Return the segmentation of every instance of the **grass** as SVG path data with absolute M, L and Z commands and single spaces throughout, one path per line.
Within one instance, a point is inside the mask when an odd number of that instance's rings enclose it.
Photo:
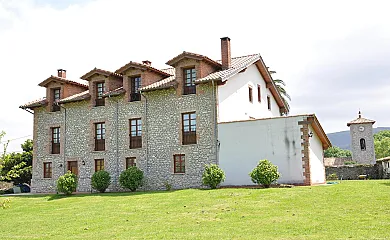
M 10 208 L 0 209 L 0 239 L 7 239 L 375 239 L 390 239 L 390 180 L 367 180 L 365 181 L 343 181 L 339 184 L 323 186 L 264 189 L 233 189 L 201 190 L 193 189 L 165 192 L 108 193 L 102 194 L 85 194 L 66 197 L 55 195 L 10 196 Z M 0 198 L 0 204 L 5 198 L 4 196 Z

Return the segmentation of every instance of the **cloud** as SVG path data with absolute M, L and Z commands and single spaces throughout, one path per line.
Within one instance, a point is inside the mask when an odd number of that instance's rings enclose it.
M 237 56 L 255 53 L 261 53 L 267 65 L 278 72 L 277 77 L 283 79 L 292 98 L 292 113 L 316 112 L 326 132 L 346 129 L 345 122 L 353 119 L 359 107 L 369 116 L 377 120 L 380 126 L 390 125 L 384 110 L 389 104 L 384 89 L 388 88 L 389 39 L 390 31 L 387 26 L 390 18 L 387 13 L 388 5 L 387 1 L 325 1 L 208 1 L 200 0 L 190 6 L 184 1 L 121 1 L 117 0 L 69 1 L 65 5 L 63 1 L 22 0 L 18 1 L 0 1 L 0 62 L 2 78 L 0 85 L 0 101 L 1 107 L 0 128 L 6 131 L 9 139 L 32 134 L 32 115 L 17 108 L 22 104 L 45 95 L 45 90 L 36 85 L 61 68 L 67 69 L 69 79 L 76 79 L 93 68 L 97 67 L 113 71 L 130 61 L 151 60 L 154 67 L 163 68 L 166 61 L 185 50 L 203 54 L 215 59 L 220 59 L 220 37 L 229 36 L 232 40 L 232 55 Z M 15 141 L 9 150 L 18 150 L 20 142 Z

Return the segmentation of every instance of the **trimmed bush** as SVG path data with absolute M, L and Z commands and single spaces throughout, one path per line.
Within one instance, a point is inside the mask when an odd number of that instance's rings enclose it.
M 69 171 L 67 173 L 59 177 L 57 181 L 57 191 L 66 195 L 69 195 L 76 191 L 77 187 L 77 176 Z
M 219 184 L 225 180 L 225 175 L 224 171 L 217 165 L 215 164 L 211 164 L 209 165 L 205 165 L 205 167 L 202 178 L 203 184 L 210 187 L 212 189 L 216 189 Z
M 263 185 L 265 188 L 269 188 L 272 182 L 276 181 L 280 176 L 280 174 L 278 171 L 278 167 L 274 165 L 269 161 L 265 159 L 264 160 L 260 160 L 256 168 L 253 169 L 249 174 L 251 178 L 252 182 Z
M 124 171 L 120 174 L 119 182 L 122 187 L 125 188 L 129 189 L 133 192 L 143 184 L 143 177 L 144 179 L 143 171 L 134 166 L 132 167 L 130 167 Z
M 108 172 L 103 170 L 96 172 L 92 175 L 91 182 L 92 188 L 102 193 L 104 193 L 110 184 L 111 182 L 111 178 Z

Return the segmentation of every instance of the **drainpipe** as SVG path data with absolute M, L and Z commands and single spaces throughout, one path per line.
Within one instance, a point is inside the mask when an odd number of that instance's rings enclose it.
M 147 97 L 143 94 L 141 90 L 140 89 L 140 94 L 144 97 L 145 101 L 144 117 L 145 121 L 145 127 L 144 129 L 146 130 L 144 135 L 146 136 L 146 142 L 145 140 L 146 146 L 146 176 L 148 176 L 149 169 L 148 158 L 149 153 L 148 146 L 148 121 L 147 117 L 148 101 Z
M 118 186 L 118 182 L 119 168 L 119 133 L 119 102 L 118 100 L 114 100 L 116 103 L 116 123 L 116 172 L 114 180 L 115 184 L 116 182 L 116 187 Z M 111 98 L 111 94 L 109 94 L 108 97 Z
M 57 102 L 55 104 L 59 106 L 64 109 L 64 135 L 63 133 L 64 139 L 64 145 L 63 150 L 64 148 L 63 152 L 64 156 L 63 162 L 64 174 L 66 173 L 66 131 L 67 127 L 66 129 L 67 112 L 67 108 L 66 108 Z
M 214 128 L 215 146 L 215 154 L 216 164 L 219 165 L 219 158 L 218 154 L 219 142 L 217 134 L 218 134 L 217 129 L 217 105 L 216 98 L 215 87 L 214 80 L 212 80 L 212 88 L 213 106 L 213 114 Z

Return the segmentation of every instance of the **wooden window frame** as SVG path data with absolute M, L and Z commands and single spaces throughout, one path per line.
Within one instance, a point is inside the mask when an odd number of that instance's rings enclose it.
M 185 113 L 182 113 L 182 145 L 197 144 L 197 141 L 196 130 L 197 121 L 196 116 L 197 118 L 196 112 L 189 112 Z M 188 121 L 188 130 L 186 130 L 187 125 L 186 124 Z M 186 119 L 186 116 L 188 116 L 188 119 Z M 194 118 L 193 116 L 194 114 Z
M 271 110 L 271 99 L 269 95 L 267 95 L 267 106 L 268 110 Z
M 129 119 L 129 142 L 130 140 L 129 148 L 131 149 L 142 148 L 142 119 L 140 118 L 135 118 L 133 119 Z
M 105 106 L 105 100 L 102 95 L 104 94 L 105 82 L 96 82 L 95 85 L 96 89 L 95 102 L 95 106 Z
M 141 95 L 138 89 L 142 87 L 142 80 L 141 76 L 132 76 L 134 77 L 130 77 L 130 98 L 129 100 L 130 102 L 139 101 L 141 100 Z
M 174 158 L 173 163 L 173 167 L 175 175 L 176 174 L 185 174 L 185 154 L 176 154 L 172 157 Z
M 197 78 L 197 72 L 195 67 L 192 67 L 188 68 L 184 68 L 183 71 L 183 95 L 196 94 L 196 88 L 195 81 Z M 187 78 L 188 74 L 187 71 L 190 71 L 189 76 L 190 74 L 190 78 Z
M 94 135 L 95 143 L 94 150 L 97 151 L 105 151 L 105 122 L 99 122 L 94 124 Z M 100 128 L 100 133 L 99 133 L 98 129 L 99 130 Z
M 249 102 L 253 103 L 253 90 L 252 86 L 249 85 L 248 88 L 249 98 Z
M 125 166 L 127 170 L 129 167 L 135 167 L 137 166 L 136 161 L 136 157 L 127 157 L 126 160 L 126 166 Z
M 67 164 L 67 170 L 70 171 L 77 176 L 78 176 L 78 162 L 76 161 L 68 161 Z
M 58 102 L 61 98 L 61 88 L 53 88 L 52 91 L 53 102 L 52 105 L 52 112 L 56 112 L 61 110 L 61 108 L 58 104 Z
M 52 162 L 44 162 L 43 165 L 43 178 L 52 178 Z
M 60 154 L 60 136 L 61 134 L 60 127 L 54 127 L 52 128 L 51 129 L 51 154 Z
M 257 92 L 258 94 L 257 93 L 258 97 L 258 102 L 261 102 L 261 87 L 258 83 L 257 88 Z
M 97 172 L 103 170 L 104 170 L 105 165 L 104 160 L 105 159 L 95 159 L 95 172 Z

